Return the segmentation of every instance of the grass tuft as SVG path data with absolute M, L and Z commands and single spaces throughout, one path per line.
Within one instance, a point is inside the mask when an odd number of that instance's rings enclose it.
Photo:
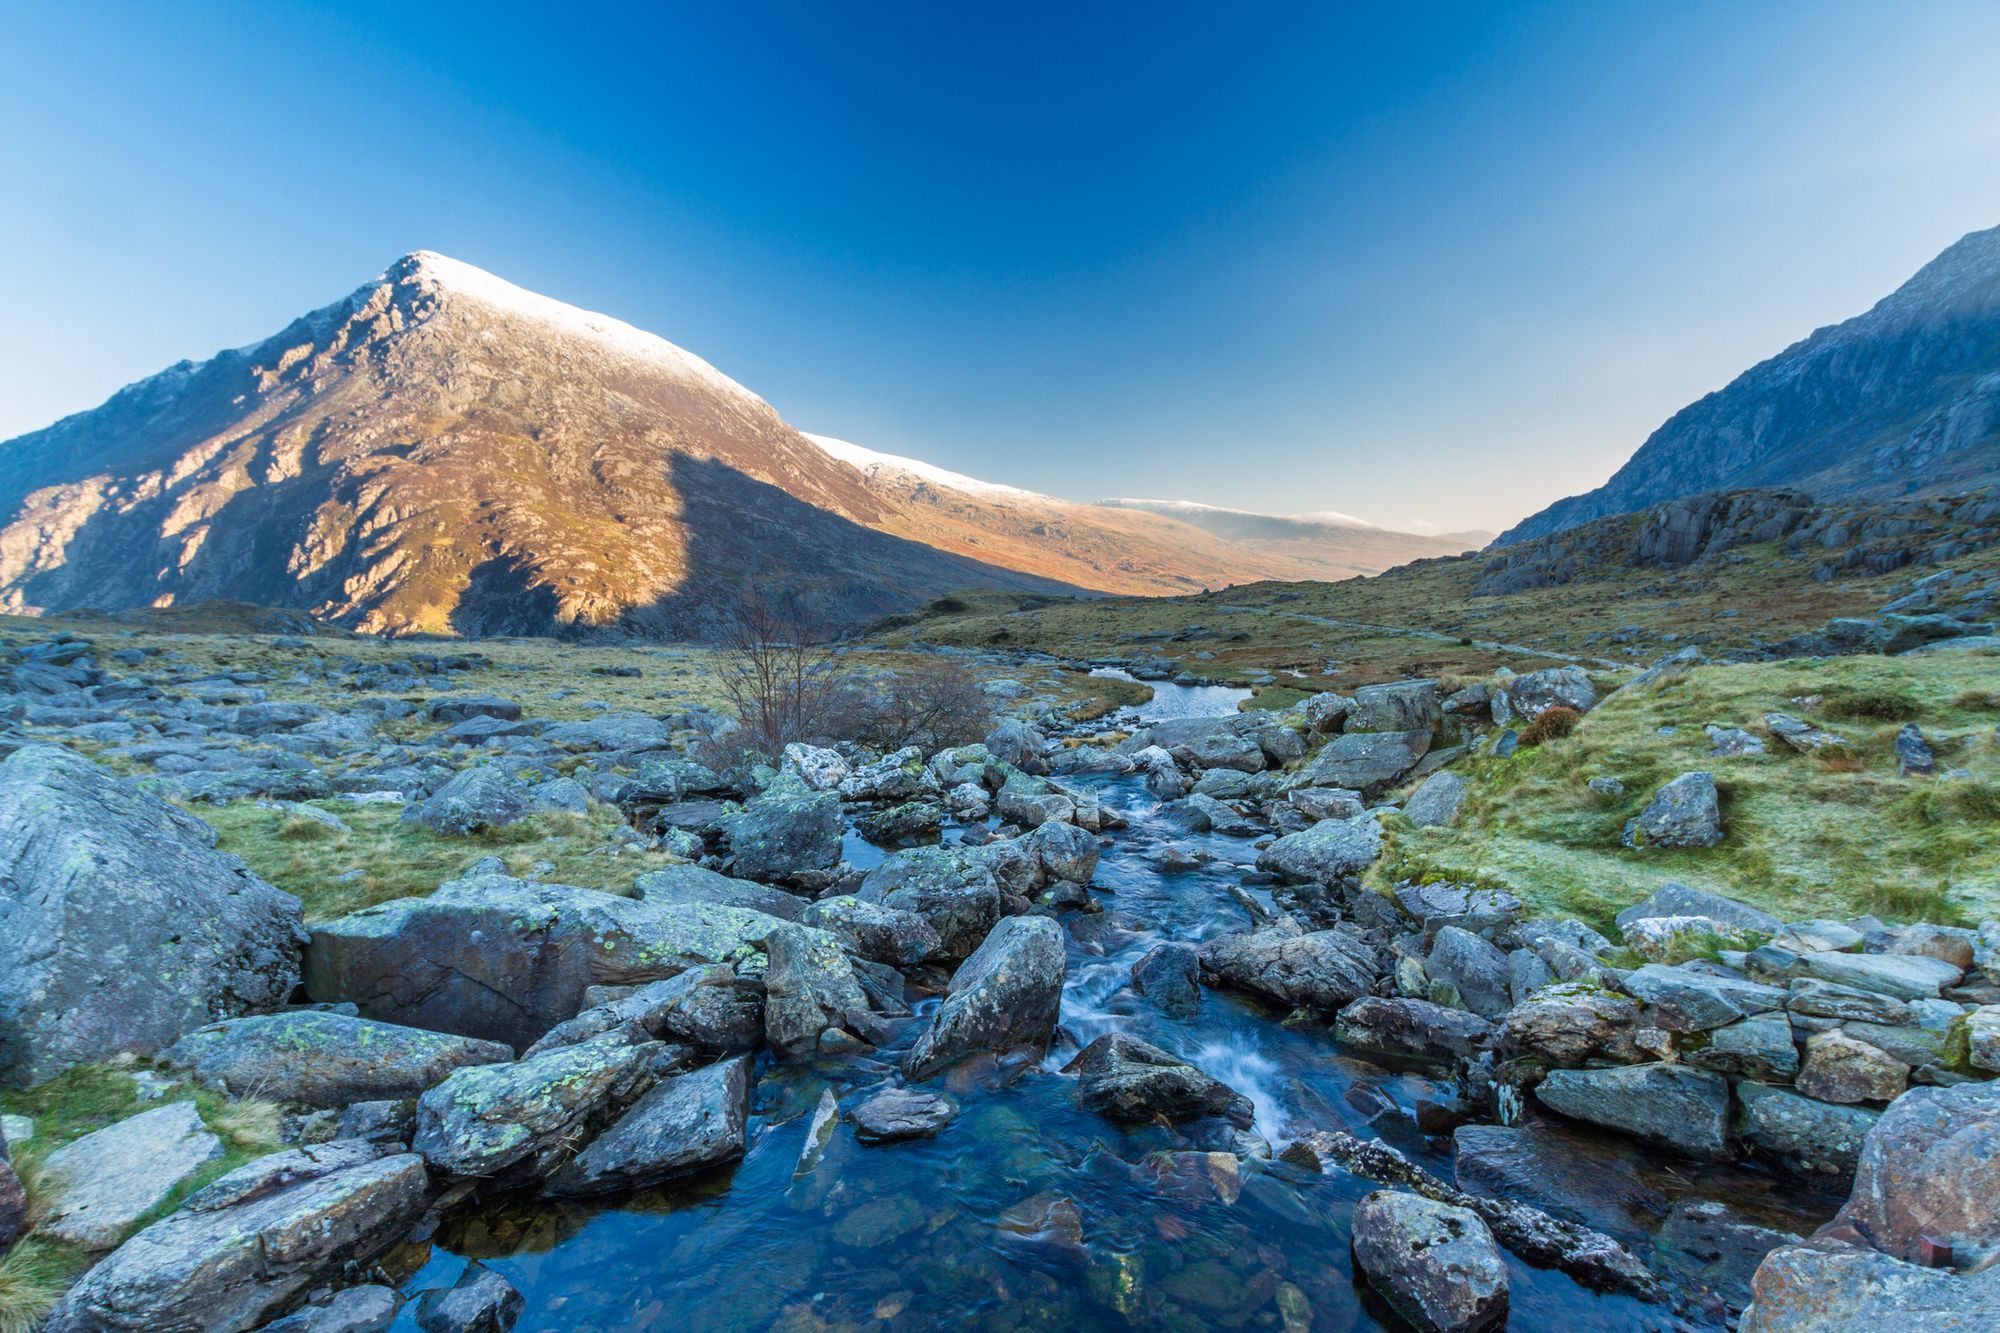
M 75 1249 L 30 1236 L 16 1243 L 0 1260 L 0 1333 L 34 1333 L 65 1292 L 87 1265 L 87 1258 Z

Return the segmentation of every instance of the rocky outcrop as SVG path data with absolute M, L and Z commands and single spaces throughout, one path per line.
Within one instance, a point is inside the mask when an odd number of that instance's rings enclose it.
M 164 1054 L 163 1060 L 234 1096 L 256 1096 L 319 1107 L 343 1107 L 356 1102 L 416 1097 L 458 1068 L 512 1060 L 514 1051 L 505 1044 L 443 1034 L 324 1011 L 304 1010 L 236 1019 L 202 1028 L 180 1040 Z
M 215 851 L 215 833 L 199 820 L 136 790 L 94 763 L 68 750 L 37 744 L 16 749 L 0 766 L 0 1083 L 39 1084 L 70 1066 L 130 1052 L 152 1054 L 205 1023 L 279 1005 L 299 980 L 299 949 L 305 938 L 299 902 L 253 875 L 237 858 Z

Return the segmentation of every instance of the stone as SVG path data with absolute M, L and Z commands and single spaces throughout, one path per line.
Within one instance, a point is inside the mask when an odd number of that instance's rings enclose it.
M 1656 962 L 1685 960 L 1721 949 L 1747 950 L 1757 946 L 1758 937 L 1728 923 L 1703 916 L 1642 917 L 1621 926 L 1621 935 L 1626 946 L 1643 957 Z
M 1293 777 L 1295 787 L 1331 787 L 1353 789 L 1365 796 L 1374 795 L 1401 780 L 1428 753 L 1433 735 L 1428 729 L 1402 732 L 1367 732 L 1342 734 L 1327 743 Z
M 1752 1079 L 1764 1083 L 1789 1081 L 1799 1073 L 1800 1061 L 1789 1018 L 1781 1013 L 1761 1013 L 1712 1030 L 1707 1045 L 1688 1053 L 1687 1063 L 1736 1078 Z
M 1909 1005 L 1893 997 L 1868 990 L 1806 977 L 1798 977 L 1790 980 L 1787 1007 L 1791 1012 L 1807 1016 L 1890 1024 L 1902 1024 L 1912 1021 L 1913 1015 Z
M 1629 1060 L 1637 1058 L 1633 1037 L 1642 1012 L 1638 1002 L 1587 983 L 1561 983 L 1545 988 L 1507 1013 L 1500 1025 L 1506 1046 L 1516 1053 L 1558 1067 L 1573 1066 L 1591 1059 Z
M 1062 931 L 1054 921 L 1044 917 L 1013 917 L 1002 920 L 953 975 L 944 1000 L 903 1061 L 904 1074 L 911 1079 L 924 1079 L 975 1053 L 1019 1048 L 1044 1049 L 1054 1032 L 1067 970 Z
M 1740 1324 L 1740 1333 L 1829 1333 L 1833 1331 L 1892 1328 L 1901 1333 L 1985 1333 L 2000 1323 L 2000 1268 L 1966 1276 L 1908 1263 L 1862 1248 L 1827 1239 L 1775 1248 L 1759 1266 L 1752 1284 L 1753 1299 Z
M 1258 857 L 1257 866 L 1293 882 L 1327 884 L 1360 874 L 1379 857 L 1383 845 L 1381 827 L 1371 815 L 1365 815 L 1350 819 L 1325 819 L 1299 832 L 1275 839 Z
M 1349 732 L 1389 733 L 1436 730 L 1443 715 L 1436 680 L 1418 679 L 1365 686 L 1357 689 L 1346 711 L 1345 730 Z
M 1707 848 L 1721 843 L 1724 833 L 1718 793 L 1712 774 L 1690 771 L 1663 785 L 1640 814 L 1626 825 L 1623 840 L 1627 847 Z
M 1047 780 L 1018 771 L 1008 777 L 995 795 L 995 808 L 1002 818 L 1026 828 L 1033 828 L 1051 820 L 1067 822 L 1075 817 L 1075 801 Z
M 591 798 L 589 793 L 581 784 L 570 778 L 555 778 L 535 785 L 528 790 L 533 811 L 569 813 L 581 815 L 589 812 Z
M 487 717 L 505 721 L 519 720 L 523 711 L 520 703 L 487 695 L 451 695 L 432 699 L 426 711 L 433 722 L 454 723 L 477 717 Z
M 1961 928 L 1919 922 L 1892 927 L 1882 931 L 1870 931 L 1867 937 L 1869 952 L 1929 957 L 1969 971 L 1975 964 L 1978 938 L 1975 932 Z
M 1353 707 L 1354 699 L 1329 690 L 1314 695 L 1305 703 L 1305 718 L 1313 731 L 1328 733 L 1337 730 Z
M 1850 1227 L 1878 1250 L 1908 1262 L 1920 1262 L 1926 1237 L 1951 1246 L 1954 1265 L 1963 1270 L 1977 1269 L 2000 1254 L 2000 1083 L 1972 1083 L 1949 1088 L 1921 1087 L 1910 1090 L 1888 1106 L 1867 1136 L 1857 1163 L 1853 1191 L 1833 1226 Z
M 1660 1062 L 1607 1069 L 1556 1069 L 1535 1090 L 1537 1101 L 1567 1116 L 1620 1131 L 1692 1156 L 1720 1160 L 1729 1157 L 1729 1082 L 1715 1074 Z
M 620 897 L 586 888 L 524 881 L 483 870 L 445 884 L 427 898 L 396 899 L 316 926 L 305 958 L 306 993 L 320 1002 L 352 1001 L 365 1017 L 526 1047 L 585 1007 L 582 994 L 593 985 L 631 985 L 663 979 L 695 966 L 748 958 L 779 922 L 766 914 L 710 904 L 665 904 Z
M 1904 1000 L 1936 999 L 1943 988 L 1957 985 L 1963 976 L 1963 969 L 1938 959 L 1914 955 L 1880 954 L 1853 954 L 1828 952 L 1803 956 L 1802 966 L 1808 975 L 1827 981 Z
M 1437 1061 L 1469 1056 L 1489 1043 L 1495 1030 L 1491 1024 L 1473 1013 L 1436 1005 L 1420 999 L 1364 996 L 1338 1011 L 1333 1034 L 1342 1043 L 1368 1052 Z
M 1852 1177 L 1865 1137 L 1877 1121 L 1879 1113 L 1862 1107 L 1833 1105 L 1808 1098 L 1788 1089 L 1746 1080 L 1736 1085 L 1735 1092 L 1739 1108 L 1736 1131 L 1744 1141 L 1794 1174 L 1843 1181 Z
M 1030 770 L 1040 767 L 1042 753 L 1047 743 L 1046 738 L 1033 727 L 1016 718 L 1006 718 L 999 722 L 982 743 L 991 758 L 999 762 Z
M 1096 836 L 1072 824 L 1051 821 L 1042 824 L 1027 835 L 1023 843 L 1035 862 L 1037 881 L 1045 884 L 1056 880 L 1086 886 L 1097 868 L 1100 852 Z
M 1895 739 L 1894 748 L 1901 775 L 1905 777 L 1931 775 L 1937 771 L 1937 761 L 1931 746 L 1915 723 L 1908 723 L 1900 729 Z
M 855 830 L 866 840 L 880 847 L 891 848 L 912 843 L 935 841 L 941 833 L 946 813 L 940 805 L 927 801 L 912 801 L 889 807 L 870 810 L 856 819 Z
M 1519 921 L 1526 911 L 1519 898 L 1502 890 L 1477 888 L 1448 883 L 1398 885 L 1394 898 L 1404 912 L 1418 921 L 1427 935 L 1431 935 L 1444 925 L 1454 925 L 1487 938 Z
M 321 1010 L 301 1010 L 229 1020 L 189 1033 L 162 1055 L 166 1065 L 189 1070 L 195 1077 L 236 1097 L 253 1096 L 318 1107 L 343 1107 L 356 1102 L 416 1097 L 458 1068 L 513 1060 L 513 1049 L 501 1043 L 448 1035 Z
M 1540 955 L 1528 948 L 1518 948 L 1507 952 L 1509 972 L 1509 994 L 1512 1002 L 1518 1004 L 1545 986 L 1552 984 L 1557 980 L 1556 973 Z
M 1781 712 L 1768 712 L 1764 715 L 1766 727 L 1772 735 L 1794 751 L 1808 754 L 1830 747 L 1843 746 L 1845 742 L 1842 737 Z
M 1342 788 L 1304 786 L 1291 789 L 1286 795 L 1286 803 L 1313 821 L 1333 819 L 1348 820 L 1359 818 L 1366 808 L 1358 792 Z
M 787 922 L 800 922 L 810 904 L 801 896 L 751 880 L 730 877 L 695 864 L 670 866 L 638 876 L 633 885 L 634 895 L 643 900 L 668 904 L 712 904 L 763 913 Z
M 1867 1102 L 1889 1102 L 1907 1089 L 1911 1066 L 1895 1059 L 1882 1050 L 1837 1029 L 1813 1034 L 1806 1042 L 1804 1063 L 1795 1081 L 1800 1092 L 1817 1100 L 1845 1105 Z
M 1968 1043 L 1968 1061 L 1973 1068 L 1993 1073 L 2000 1073 L 2000 1005 L 1982 1005 L 1968 1016 L 1965 1027 Z
M 1447 925 L 1437 929 L 1424 967 L 1432 981 L 1450 984 L 1458 1000 L 1456 1005 L 1488 1019 L 1498 1019 L 1512 1009 L 1511 969 L 1506 955 L 1480 936 L 1456 926 Z
M 950 1097 L 904 1088 L 889 1088 L 876 1093 L 862 1101 L 849 1115 L 855 1124 L 857 1138 L 863 1142 L 880 1144 L 936 1137 L 958 1113 L 958 1105 Z
M 0 762 L 0 1042 L 0 1085 L 34 1086 L 77 1064 L 106 1060 L 123 1053 L 154 1054 L 194 1027 L 284 1003 L 299 981 L 299 948 L 305 940 L 299 901 L 256 877 L 236 857 L 215 851 L 216 835 L 205 823 L 118 780 L 111 772 L 68 750 L 27 744 Z
M 528 788 L 505 771 L 499 764 L 483 764 L 460 771 L 430 796 L 406 808 L 403 818 L 445 835 L 458 836 L 506 827 L 534 814 L 534 802 Z
M 552 723 L 541 734 L 543 739 L 563 748 L 576 750 L 645 752 L 664 748 L 670 740 L 670 732 L 665 723 L 648 715 L 632 712 L 608 713 L 590 720 Z
M 1724 1027 L 1749 1016 L 1784 1009 L 1789 996 L 1783 989 L 1683 966 L 1670 967 L 1655 963 L 1649 963 L 1624 975 L 1618 987 L 1654 1008 L 1661 1026 L 1675 1032 L 1690 1033 Z
M 1718 1297 L 1731 1312 L 1742 1312 L 1751 1302 L 1753 1277 L 1765 1257 L 1772 1251 L 1800 1240 L 1797 1235 L 1761 1226 L 1722 1203 L 1705 1200 L 1684 1199 L 1676 1202 L 1654 1238 L 1655 1261 L 1687 1283 Z
M 1362 1198 L 1353 1213 L 1352 1240 L 1356 1263 L 1376 1291 L 1412 1326 L 1427 1333 L 1478 1333 L 1503 1327 L 1507 1320 L 1509 1288 L 1506 1264 L 1485 1222 L 1475 1212 L 1400 1191 L 1379 1190 Z
M 729 847 L 731 872 L 741 878 L 763 881 L 790 880 L 805 872 L 827 869 L 840 861 L 843 830 L 840 796 L 829 792 L 814 792 L 783 780 L 776 782 L 734 814 L 724 816 L 719 825 Z
M 1851 949 L 1862 943 L 1862 934 L 1840 922 L 1820 919 L 1785 923 L 1769 942 L 1776 946 L 1798 954 Z
M 657 1083 L 548 1181 L 546 1191 L 557 1196 L 579 1197 L 639 1191 L 740 1158 L 746 1150 L 751 1057 L 740 1056 Z
M 525 1297 L 502 1276 L 476 1261 L 468 1264 L 451 1287 L 423 1292 L 417 1297 L 416 1322 L 422 1333 L 508 1333 L 525 1309 Z
M 853 770 L 847 759 L 835 750 L 794 742 L 784 746 L 781 759 L 781 771 L 797 778 L 808 788 L 815 791 L 835 791 Z
M 1713 756 L 1729 758 L 1761 755 L 1765 750 L 1765 744 L 1762 738 L 1740 728 L 1728 728 L 1711 725 L 1704 729 L 1710 740 L 1710 752 Z
M 852 952 L 865 959 L 898 968 L 914 966 L 941 952 L 942 942 L 937 932 L 924 917 L 916 913 L 848 896 L 837 896 L 809 904 L 803 916 L 804 924 L 827 931 L 841 939 Z
M 92 1251 L 106 1251 L 118 1245 L 129 1229 L 204 1165 L 225 1154 L 221 1140 L 207 1130 L 193 1102 L 182 1101 L 154 1108 L 82 1137 L 51 1153 L 42 1165 L 38 1191 L 47 1200 L 38 1230 L 45 1236 Z
M 487 1065 L 458 1070 L 419 1099 L 412 1146 L 436 1171 L 459 1178 L 490 1178 L 525 1162 L 539 1172 L 566 1157 L 594 1121 L 607 1120 L 653 1083 L 657 1043 L 628 1044 L 614 1034 L 551 1050 L 513 1064 Z
M 393 1323 L 403 1303 L 401 1295 L 388 1286 L 365 1284 L 336 1292 L 319 1304 L 311 1304 L 299 1311 L 262 1327 L 259 1333 L 386 1333 Z
M 1378 968 L 1374 950 L 1358 939 L 1339 930 L 1305 931 L 1287 918 L 1256 931 L 1228 934 L 1208 941 L 1199 948 L 1201 970 L 1232 986 L 1251 991 L 1285 1005 L 1334 1012 L 1373 990 Z
M 1133 966 L 1131 974 L 1134 989 L 1171 1017 L 1188 1018 L 1199 1012 L 1201 998 L 1199 982 L 1199 952 L 1192 944 L 1170 942 L 1156 946 L 1143 955 Z
M 1553 707 L 1565 707 L 1580 714 L 1589 712 L 1598 703 L 1598 695 L 1594 685 L 1581 667 L 1571 665 L 1538 669 L 1503 680 L 1493 692 L 1490 704 L 1493 720 L 1497 725 L 1506 726 L 1534 720 Z
M 1774 935 L 1784 924 L 1768 913 L 1720 895 L 1670 882 L 1642 901 L 1617 913 L 1615 923 L 1621 928 L 1638 919 L 1654 917 L 1704 917 L 1754 934 Z
M 621 1032 L 667 1042 L 683 1043 L 718 1056 L 751 1050 L 762 1044 L 764 1034 L 763 999 L 758 983 L 738 977 L 730 966 L 718 964 L 689 968 L 668 979 L 634 987 L 592 988 L 584 993 L 587 1001 L 607 991 L 615 992 L 553 1028 L 522 1053 L 524 1059 L 558 1047 L 574 1045 L 608 1033 Z
M 269 1158 L 250 1163 L 190 1197 L 179 1211 L 142 1230 L 79 1280 L 50 1317 L 44 1333 L 100 1333 L 107 1329 L 232 1331 L 254 1328 L 351 1264 L 365 1265 L 406 1233 L 428 1205 L 429 1187 L 421 1158 L 406 1153 L 376 1158 L 372 1149 L 357 1155 L 353 1145 L 331 1144 L 272 1155 L 283 1160 L 275 1171 Z
M 1242 1128 L 1249 1129 L 1255 1114 L 1248 1098 L 1168 1052 L 1129 1034 L 1110 1032 L 1092 1041 L 1066 1066 L 1064 1071 L 1078 1076 L 1077 1101 L 1082 1108 L 1115 1120 L 1140 1123 L 1161 1118 L 1173 1123 L 1209 1117 L 1223 1117 Z
M 1452 824 L 1465 797 L 1466 787 L 1464 779 L 1448 771 L 1439 771 L 1428 777 L 1406 801 L 1403 808 L 1404 816 L 1418 827 L 1437 827 Z
M 946 956 L 957 958 L 969 955 L 1000 919 L 1000 888 L 992 870 L 983 860 L 967 849 L 927 847 L 910 849 L 893 854 L 868 873 L 854 895 L 863 902 L 913 913 L 930 923 Z
M 881 1036 L 865 993 L 834 934 L 787 923 L 774 930 L 765 941 L 768 963 L 764 978 L 766 994 L 764 1012 L 765 1037 L 774 1052 L 782 1058 L 816 1054 L 827 1034 L 839 1032 L 874 1044 Z

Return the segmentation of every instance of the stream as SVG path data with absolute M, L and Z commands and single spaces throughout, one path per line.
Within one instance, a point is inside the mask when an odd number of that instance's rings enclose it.
M 830 1087 L 845 1110 L 878 1085 L 900 1081 L 896 1061 L 921 1024 L 876 1055 L 786 1064 L 759 1057 L 747 1156 L 733 1167 L 667 1189 L 603 1204 L 524 1198 L 462 1207 L 405 1264 L 409 1292 L 449 1285 L 472 1258 L 500 1272 L 528 1298 L 519 1330 L 809 1330 L 1247 1328 L 1329 1333 L 1402 1327 L 1354 1271 L 1347 1228 L 1354 1203 L 1376 1186 L 1336 1171 L 1322 1177 L 1285 1162 L 1244 1159 L 1161 1127 L 1123 1127 L 1073 1106 L 1074 1080 L 1059 1071 L 1078 1046 L 1107 1031 L 1127 1030 L 1170 1050 L 1253 1099 L 1257 1132 L 1277 1147 L 1309 1128 L 1337 1128 L 1383 1139 L 1449 1180 L 1453 1141 L 1417 1131 L 1417 1102 L 1448 1100 L 1451 1089 L 1421 1069 L 1394 1069 L 1344 1053 L 1321 1024 L 1283 1025 L 1285 1015 L 1229 991 L 1204 990 L 1196 1017 L 1171 1019 L 1130 988 L 1131 967 L 1149 948 L 1169 940 L 1196 942 L 1245 925 L 1245 909 L 1232 895 L 1256 859 L 1249 840 L 1186 833 L 1160 819 L 1140 777 L 1067 778 L 1128 821 L 1105 849 L 1093 886 L 1103 912 L 1067 914 L 1068 974 L 1057 1046 L 1045 1060 L 967 1061 L 926 1086 L 949 1092 L 962 1111 L 937 1139 L 865 1147 L 843 1122 L 815 1167 L 801 1167 L 813 1108 Z M 1809 1232 L 1835 1205 L 1749 1170 L 1648 1161 L 1620 1142 L 1600 1141 L 1578 1167 L 1621 1182 L 1614 1204 L 1594 1204 L 1583 1219 L 1645 1250 L 1666 1201 L 1686 1196 L 1725 1199 L 1769 1225 Z M 1664 1308 L 1588 1291 L 1561 1274 L 1509 1258 L 1514 1329 L 1651 1330 L 1683 1327 Z M 1163 684 L 1128 720 L 1227 713 L 1248 691 Z M 1190 869 L 1162 872 L 1155 859 L 1167 842 L 1202 860 Z M 883 854 L 850 837 L 857 865 Z M 415 1333 L 413 1301 L 394 1327 Z

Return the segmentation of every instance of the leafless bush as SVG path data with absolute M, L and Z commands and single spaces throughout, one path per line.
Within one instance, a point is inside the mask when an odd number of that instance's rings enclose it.
M 718 683 L 744 728 L 743 744 L 775 758 L 788 743 L 823 739 L 836 709 L 848 688 L 847 675 L 826 626 L 797 607 L 747 592 L 720 644 Z
M 994 710 L 978 676 L 958 662 L 945 658 L 928 658 L 851 689 L 832 721 L 833 735 L 888 750 L 914 744 L 929 751 L 976 742 L 994 727 Z

